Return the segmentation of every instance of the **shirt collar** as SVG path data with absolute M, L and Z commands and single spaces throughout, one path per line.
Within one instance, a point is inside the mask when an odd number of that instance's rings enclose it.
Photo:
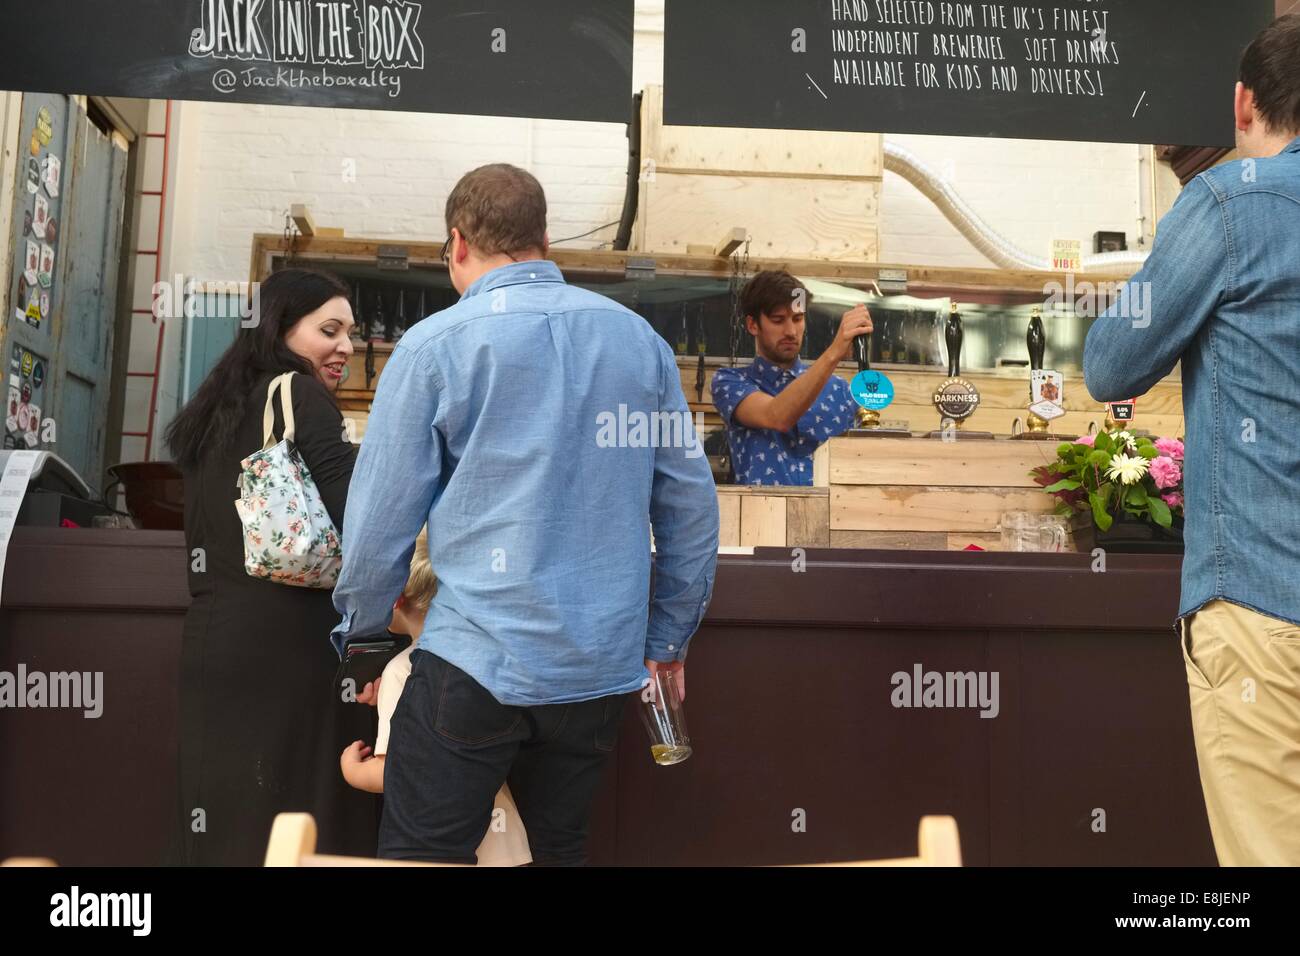
M 557 265 L 549 260 L 527 260 L 519 262 L 514 262 L 497 268 L 479 277 L 463 294 L 462 299 L 488 292 L 497 288 L 511 285 L 535 282 L 565 282 L 563 276 Z
M 1298 137 L 1290 143 L 1282 152 L 1295 152 L 1300 153 L 1300 137 Z
M 797 357 L 792 367 L 788 370 L 771 362 L 762 356 L 756 356 L 751 366 L 756 377 L 773 382 L 779 382 L 788 371 L 792 377 L 796 377 L 804 371 L 805 367 L 801 360 Z

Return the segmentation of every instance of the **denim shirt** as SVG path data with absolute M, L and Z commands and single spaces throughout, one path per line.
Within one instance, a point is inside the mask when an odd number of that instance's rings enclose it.
M 719 534 L 718 504 L 710 467 L 694 432 L 672 350 L 643 318 L 603 296 L 567 285 L 553 262 L 535 260 L 509 264 L 479 278 L 457 304 L 416 324 L 403 336 L 382 372 L 348 495 L 343 567 L 333 600 L 344 619 L 331 635 L 336 651 L 351 637 L 381 632 L 406 582 L 415 538 L 427 521 L 430 560 L 440 582 L 417 645 L 463 669 L 503 704 L 521 706 L 577 701 L 638 690 L 649 676 L 642 660 L 681 661 L 706 609 L 714 580 Z M 637 417 L 669 412 L 681 432 L 648 437 Z M 653 595 L 650 588 L 652 527 L 655 547 Z
M 856 420 L 856 405 L 847 382 L 833 375 L 809 409 L 789 432 L 750 428 L 734 420 L 735 410 L 744 399 L 758 391 L 775 397 L 808 368 L 798 358 L 789 371 L 758 355 L 750 365 L 739 369 L 720 368 L 713 377 L 711 391 L 714 402 L 725 425 L 737 483 L 745 485 L 778 485 L 811 486 L 813 482 L 813 454 L 821 444 L 851 428 Z
M 1185 421 L 1185 541 L 1180 618 L 1219 598 L 1300 625 L 1300 139 L 1296 139 L 1277 157 L 1232 162 L 1205 172 L 1189 183 L 1161 225 L 1148 263 L 1122 289 L 1116 304 L 1093 326 L 1086 341 L 1084 371 L 1089 392 L 1099 401 L 1121 400 L 1145 393 L 1181 359 Z

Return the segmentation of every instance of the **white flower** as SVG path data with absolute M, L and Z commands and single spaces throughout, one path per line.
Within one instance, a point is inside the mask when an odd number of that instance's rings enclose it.
M 1145 458 L 1120 455 L 1114 455 L 1106 472 L 1107 477 L 1113 480 L 1118 480 L 1125 485 L 1130 485 L 1140 480 L 1148 471 L 1149 463 Z
M 1127 447 L 1135 447 L 1135 440 L 1131 434 L 1125 430 L 1121 430 L 1113 436 L 1117 442 L 1121 442 Z

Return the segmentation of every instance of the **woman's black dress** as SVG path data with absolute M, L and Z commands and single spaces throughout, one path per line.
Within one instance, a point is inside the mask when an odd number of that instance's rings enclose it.
M 200 468 L 185 474 L 185 528 L 192 599 L 183 631 L 180 713 L 180 819 L 173 852 L 175 863 L 261 866 L 273 819 L 278 812 L 310 811 L 318 825 L 318 853 L 374 856 L 377 843 L 378 797 L 348 787 L 340 774 L 339 753 L 354 740 L 374 741 L 375 719 L 372 707 L 342 701 L 333 684 L 339 660 L 328 639 L 339 618 L 330 591 L 277 584 L 250 577 L 244 571 L 242 527 L 234 505 L 241 460 L 262 447 L 262 420 L 269 374 L 253 394 L 234 445 L 208 456 Z M 346 438 L 341 414 L 322 384 L 298 374 L 293 377 L 292 395 L 297 445 L 339 533 L 357 450 Z M 284 434 L 277 391 L 275 437 Z M 203 571 L 194 549 L 203 549 Z

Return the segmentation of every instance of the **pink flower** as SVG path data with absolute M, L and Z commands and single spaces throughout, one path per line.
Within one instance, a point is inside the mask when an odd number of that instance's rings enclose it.
M 1151 461 L 1150 472 L 1157 489 L 1165 489 L 1174 488 L 1182 481 L 1182 472 L 1178 463 L 1172 457 L 1160 456 Z
M 1160 496 L 1171 508 L 1179 507 L 1183 507 L 1184 503 L 1184 499 L 1182 494 L 1173 493 Z
M 1163 455 L 1179 461 L 1184 460 L 1184 443 L 1178 439 L 1159 438 L 1154 441 L 1155 448 Z
M 1091 447 L 1094 445 L 1095 437 L 1094 435 L 1085 435 L 1075 439 L 1074 444 L 1079 444 Z

